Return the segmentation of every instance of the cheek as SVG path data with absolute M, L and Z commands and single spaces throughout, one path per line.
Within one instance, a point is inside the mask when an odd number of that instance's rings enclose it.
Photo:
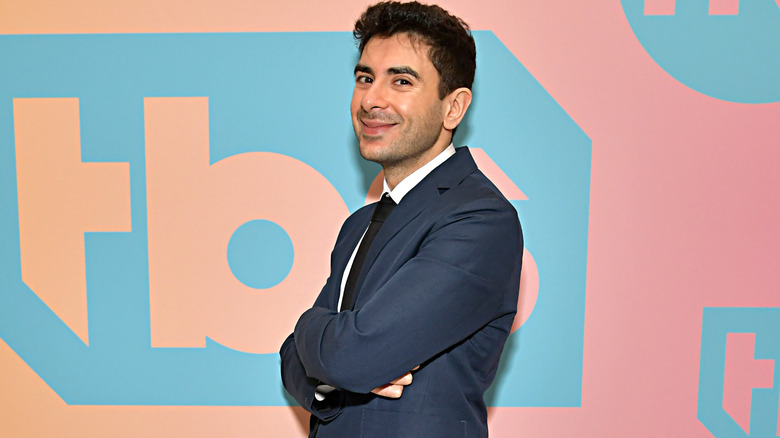
M 396 113 L 406 120 L 414 118 L 416 113 L 417 109 L 413 101 L 399 99 L 395 101 L 393 107 Z
M 360 106 L 360 97 L 356 91 L 354 93 L 353 91 L 352 99 L 350 103 L 350 110 L 353 116 L 355 115 Z

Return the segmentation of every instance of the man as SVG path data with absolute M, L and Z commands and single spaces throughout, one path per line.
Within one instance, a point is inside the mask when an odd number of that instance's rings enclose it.
M 352 120 L 362 156 L 383 166 L 387 198 L 361 209 L 345 220 L 331 256 L 331 274 L 312 308 L 305 311 L 281 349 L 283 382 L 288 392 L 312 414 L 310 437 L 487 437 L 487 415 L 483 394 L 494 379 L 499 357 L 516 313 L 523 239 L 515 210 L 476 167 L 467 148 L 452 147 L 452 136 L 471 103 L 476 49 L 467 25 L 437 6 L 389 2 L 370 6 L 354 26 L 361 56 L 355 70 L 355 87 L 351 106 Z

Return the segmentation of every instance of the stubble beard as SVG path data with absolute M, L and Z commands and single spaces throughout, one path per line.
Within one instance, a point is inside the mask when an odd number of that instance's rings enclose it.
M 441 122 L 437 121 L 438 108 L 434 107 L 429 112 L 425 118 L 417 120 L 421 123 L 417 126 L 398 117 L 401 123 L 405 122 L 396 138 L 388 144 L 381 147 L 370 147 L 370 143 L 382 140 L 383 135 L 369 135 L 357 133 L 361 157 L 365 159 L 382 165 L 384 169 L 404 167 L 416 167 L 418 161 L 425 153 L 435 145 L 441 134 Z M 364 116 L 366 112 L 358 113 L 358 123 L 360 123 L 360 117 Z M 400 128 L 397 126 L 392 129 Z

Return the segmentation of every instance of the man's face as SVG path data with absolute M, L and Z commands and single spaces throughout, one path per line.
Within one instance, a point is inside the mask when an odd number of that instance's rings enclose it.
M 386 38 L 372 37 L 365 46 L 355 72 L 356 81 L 351 104 L 352 121 L 359 144 L 361 154 L 365 159 L 379 163 L 384 167 L 386 176 L 391 170 L 404 177 L 434 157 L 450 143 L 451 135 L 442 127 L 446 109 L 438 94 L 439 75 L 428 56 L 429 45 L 411 40 L 407 34 L 397 34 Z

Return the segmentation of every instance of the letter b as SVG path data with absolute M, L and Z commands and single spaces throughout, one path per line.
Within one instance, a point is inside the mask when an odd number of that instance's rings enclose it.
M 204 347 L 206 336 L 233 349 L 255 353 L 274 353 L 283 339 L 292 329 L 296 319 L 313 301 L 327 276 L 329 252 L 335 237 L 320 230 L 337 230 L 348 213 L 347 207 L 334 187 L 318 172 L 304 163 L 284 155 L 266 152 L 241 153 L 209 165 L 208 98 L 145 98 L 146 161 L 149 250 L 150 310 L 152 347 Z M 281 283 L 266 289 L 257 289 L 247 286 L 236 279 L 228 265 L 228 243 L 234 231 L 247 221 L 265 219 L 282 227 L 290 238 L 294 251 L 294 259 L 289 273 Z

